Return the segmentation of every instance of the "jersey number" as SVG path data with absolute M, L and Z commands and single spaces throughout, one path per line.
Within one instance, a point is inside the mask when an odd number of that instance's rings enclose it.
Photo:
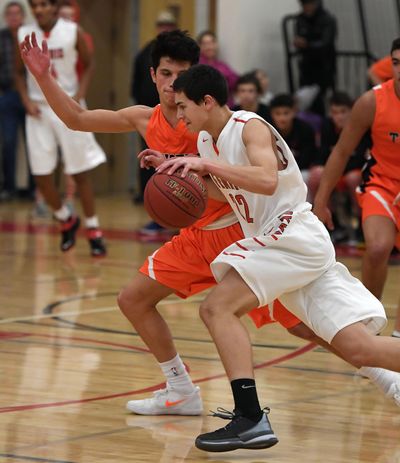
M 243 195 L 239 194 L 234 196 L 230 192 L 229 196 L 232 201 L 235 205 L 238 211 L 243 218 L 248 223 L 253 223 L 254 219 L 250 216 L 249 207 Z

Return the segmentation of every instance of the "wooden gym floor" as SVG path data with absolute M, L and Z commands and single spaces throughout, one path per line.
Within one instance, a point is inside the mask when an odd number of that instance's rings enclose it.
M 14 203 L 0 204 L 0 314 L 0 462 L 96 463 L 109 462 L 237 462 L 254 463 L 265 462 L 350 463 L 359 462 L 400 463 L 400 410 L 365 380 L 355 376 L 353 368 L 326 352 L 291 336 L 276 324 L 257 331 L 248 323 L 253 341 L 257 383 L 262 404 L 271 407 L 270 421 L 281 442 L 271 449 L 260 451 L 243 451 L 215 454 L 198 451 L 193 444 L 195 435 L 227 424 L 220 419 L 209 417 L 147 417 L 130 415 L 125 410 L 126 400 L 147 396 L 162 386 L 163 379 L 154 360 L 117 308 L 116 297 L 120 288 L 130 279 L 146 255 L 158 247 L 158 243 L 141 242 L 134 230 L 146 222 L 142 207 L 132 206 L 128 197 L 98 198 L 99 212 L 109 246 L 109 257 L 97 261 L 90 258 L 84 237 L 80 236 L 76 249 L 64 255 L 58 251 L 58 238 L 51 220 L 30 220 L 31 203 Z M 186 301 L 173 297 L 160 304 L 160 309 L 172 328 L 178 349 L 191 371 L 192 378 L 201 386 L 206 412 L 219 406 L 232 408 L 229 385 L 213 344 L 196 313 L 201 295 Z M 384 333 L 390 333 L 398 295 L 400 267 L 393 265 L 390 269 L 384 300 L 390 320 Z M 360 272 L 360 258 L 341 258 L 357 276 Z

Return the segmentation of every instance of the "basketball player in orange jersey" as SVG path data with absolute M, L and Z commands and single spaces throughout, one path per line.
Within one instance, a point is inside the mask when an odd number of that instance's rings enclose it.
M 393 41 L 391 52 L 393 79 L 377 86 L 363 94 L 353 107 L 349 123 L 343 131 L 327 162 L 314 203 L 314 213 L 332 230 L 333 226 L 330 212 L 327 206 L 329 198 L 341 175 L 350 156 L 366 131 L 371 130 L 372 141 L 371 156 L 363 172 L 363 181 L 358 190 L 358 198 L 362 213 L 362 224 L 366 246 L 362 264 L 362 280 L 365 285 L 376 297 L 381 298 L 387 274 L 389 257 L 394 246 L 400 249 L 400 83 L 400 38 Z M 399 305 L 393 335 L 400 338 L 400 303 Z
M 154 398 L 127 402 L 128 409 L 140 414 L 200 414 L 203 409 L 198 391 L 193 385 L 175 348 L 169 328 L 156 309 L 156 303 L 174 292 L 181 297 L 188 297 L 216 284 L 208 264 L 227 246 L 243 237 L 243 232 L 235 219 L 231 226 L 231 209 L 225 204 L 210 199 L 210 205 L 204 217 L 193 226 L 185 229 L 149 257 L 127 287 L 120 294 L 118 301 L 121 309 L 142 338 L 158 361 L 167 381 L 167 388 L 156 394 Z M 158 35 L 154 45 L 152 76 L 160 96 L 160 104 L 154 108 L 143 106 L 134 106 L 117 111 L 83 109 L 67 96 L 54 82 L 48 71 L 48 61 L 45 48 L 41 52 L 34 37 L 25 39 L 21 46 L 22 55 L 26 64 L 34 75 L 53 109 L 66 124 L 76 129 L 103 132 L 122 132 L 137 131 L 144 137 L 151 148 L 166 153 L 197 153 L 196 135 L 190 133 L 182 122 L 178 122 L 172 85 L 177 76 L 198 60 L 198 46 L 192 39 L 178 30 Z M 302 338 L 325 344 L 297 318 L 286 309 L 276 300 L 271 310 L 273 317 L 293 334 Z M 364 372 L 377 385 L 392 397 L 397 389 L 392 387 L 396 380 L 391 376 L 376 373 Z M 257 327 L 273 321 L 268 308 L 252 310 L 251 315 Z M 166 158 L 152 151 L 151 155 L 142 153 L 141 166 L 158 165 Z

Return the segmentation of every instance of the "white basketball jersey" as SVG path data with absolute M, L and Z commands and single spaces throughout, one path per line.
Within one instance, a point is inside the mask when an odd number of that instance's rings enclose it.
M 280 157 L 286 168 L 278 172 L 278 186 L 273 195 L 269 196 L 250 192 L 240 188 L 221 178 L 211 175 L 214 182 L 225 196 L 239 219 L 245 236 L 256 236 L 268 231 L 274 220 L 284 212 L 298 210 L 308 210 L 312 207 L 306 202 L 307 189 L 294 157 L 285 141 L 274 128 L 255 113 L 244 111 L 236 111 L 232 116 L 221 132 L 215 146 L 210 134 L 204 131 L 200 132 L 198 139 L 198 149 L 201 157 L 209 158 L 214 161 L 241 166 L 249 166 L 250 164 L 242 137 L 242 133 L 246 122 L 255 118 L 265 123 L 272 131 L 276 140 L 276 144 Z
M 36 24 L 25 25 L 19 28 L 18 33 L 19 43 L 23 40 L 25 36 L 35 31 L 38 43 L 41 47 L 42 40 L 46 39 L 49 49 L 52 66 L 51 72 L 63 90 L 70 96 L 74 96 L 78 89 L 78 79 L 76 71 L 77 53 L 76 47 L 77 41 L 77 24 L 60 18 L 48 34 L 45 34 L 40 27 Z M 28 95 L 34 101 L 46 101 L 42 92 L 32 75 L 28 71 L 27 80 Z

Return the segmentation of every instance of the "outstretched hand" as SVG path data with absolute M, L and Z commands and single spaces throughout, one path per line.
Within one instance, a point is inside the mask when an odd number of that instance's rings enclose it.
M 156 168 L 162 164 L 165 160 L 166 159 L 164 154 L 158 151 L 151 149 L 145 149 L 138 154 L 138 158 L 140 162 L 140 167 L 143 168 L 148 169 L 152 167 Z
M 196 172 L 198 175 L 203 176 L 209 173 L 207 167 L 206 169 L 205 160 L 200 158 L 197 156 L 186 156 L 188 157 L 170 159 L 163 162 L 159 167 L 155 168 L 158 173 L 165 172 L 169 175 L 171 175 L 178 170 L 182 168 L 181 177 L 185 177 L 190 171 Z
M 34 32 L 30 35 L 26 35 L 24 39 L 20 44 L 20 50 L 22 59 L 28 69 L 32 74 L 35 78 L 39 78 L 44 75 L 48 73 L 51 65 L 47 42 L 44 39 L 42 42 L 42 48 L 40 48 L 37 42 L 36 35 Z

